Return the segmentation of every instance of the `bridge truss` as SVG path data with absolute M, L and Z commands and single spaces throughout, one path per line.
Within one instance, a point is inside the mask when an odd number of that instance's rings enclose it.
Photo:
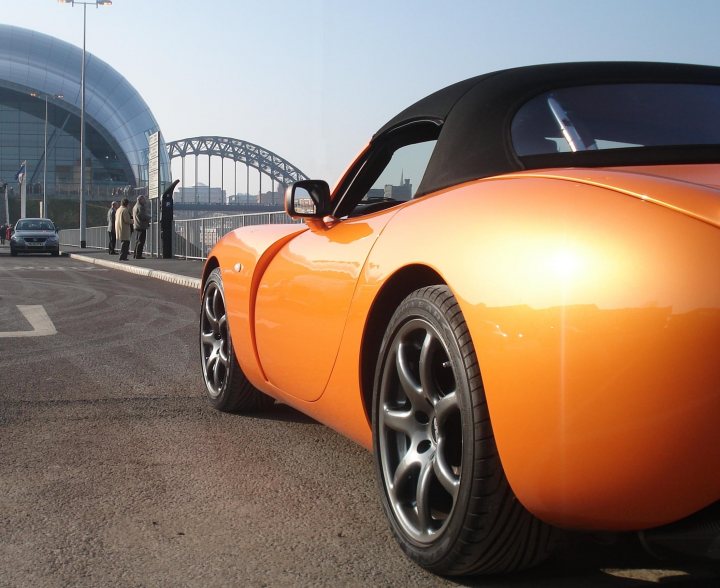
M 185 187 L 185 158 L 189 156 L 195 156 L 195 182 L 197 190 L 197 178 L 198 156 L 208 156 L 208 173 L 210 177 L 210 163 L 212 157 L 220 157 L 223 163 L 226 158 L 236 163 L 241 163 L 247 165 L 246 179 L 247 183 L 246 194 L 250 194 L 249 168 L 255 168 L 258 172 L 259 183 L 258 196 L 258 202 L 262 193 L 262 179 L 263 175 L 270 179 L 272 186 L 272 192 L 276 193 L 276 183 L 281 193 L 288 184 L 308 178 L 302 171 L 283 158 L 263 147 L 246 141 L 227 137 L 215 136 L 200 136 L 166 143 L 170 160 L 178 157 L 182 158 L 182 172 L 181 185 Z M 224 178 L 224 172 L 220 176 Z

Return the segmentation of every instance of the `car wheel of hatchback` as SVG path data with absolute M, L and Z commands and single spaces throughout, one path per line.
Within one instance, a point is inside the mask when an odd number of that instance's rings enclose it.
M 246 412 L 265 409 L 273 405 L 274 400 L 253 387 L 243 372 L 234 354 L 228 321 L 222 279 L 220 269 L 216 268 L 211 273 L 204 288 L 200 321 L 200 347 L 202 367 L 206 395 L 210 403 L 219 410 L 229 412 Z
M 446 286 L 430 286 L 414 292 L 403 301 L 393 315 L 382 342 L 376 372 L 373 405 L 373 437 L 376 471 L 383 507 L 395 537 L 407 555 L 422 566 L 438 574 L 452 575 L 507 572 L 532 566 L 546 558 L 551 551 L 555 530 L 532 516 L 513 495 L 503 471 L 495 444 L 478 363 L 468 329 L 455 298 Z

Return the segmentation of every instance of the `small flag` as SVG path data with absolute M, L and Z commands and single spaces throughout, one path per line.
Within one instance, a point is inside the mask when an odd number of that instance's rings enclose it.
M 16 172 L 15 178 L 19 183 L 23 182 L 26 171 L 26 161 L 23 161 L 17 173 Z

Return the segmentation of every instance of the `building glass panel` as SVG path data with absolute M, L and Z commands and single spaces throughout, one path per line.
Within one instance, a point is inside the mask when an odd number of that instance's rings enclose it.
M 13 26 L 0 25 L 0 177 L 8 186 L 11 199 L 19 194 L 19 185 L 14 178 L 22 161 L 27 161 L 28 214 L 37 214 L 37 201 L 42 200 L 44 171 L 46 166 L 46 194 L 50 211 L 54 200 L 79 200 L 80 179 L 80 77 L 82 50 L 50 36 Z M 105 62 L 87 52 L 86 56 L 85 143 L 85 199 L 89 206 L 103 208 L 120 193 L 133 195 L 133 189 L 144 187 L 147 176 L 148 136 L 160 129 L 144 100 L 125 78 Z M 161 139 L 160 154 L 160 172 L 161 188 L 171 181 L 168 154 Z M 0 206 L 0 222 L 5 220 L 4 206 Z M 47 120 L 47 144 L 44 136 Z

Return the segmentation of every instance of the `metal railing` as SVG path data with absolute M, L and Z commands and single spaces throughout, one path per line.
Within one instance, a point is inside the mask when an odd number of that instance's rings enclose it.
M 220 238 L 232 230 L 246 226 L 273 224 L 286 224 L 296 222 L 283 211 L 254 213 L 234 215 L 218 216 L 195 219 L 174 220 L 173 247 L 173 258 L 204 260 L 208 253 Z M 106 249 L 108 245 L 108 235 L 106 226 L 86 227 L 86 248 L 97 249 Z M 152 222 L 147 233 L 145 256 L 160 257 L 162 247 L 159 237 L 159 223 Z M 80 247 L 80 229 L 65 229 L 58 232 L 61 246 Z M 134 237 L 131 241 L 131 250 L 134 246 Z

